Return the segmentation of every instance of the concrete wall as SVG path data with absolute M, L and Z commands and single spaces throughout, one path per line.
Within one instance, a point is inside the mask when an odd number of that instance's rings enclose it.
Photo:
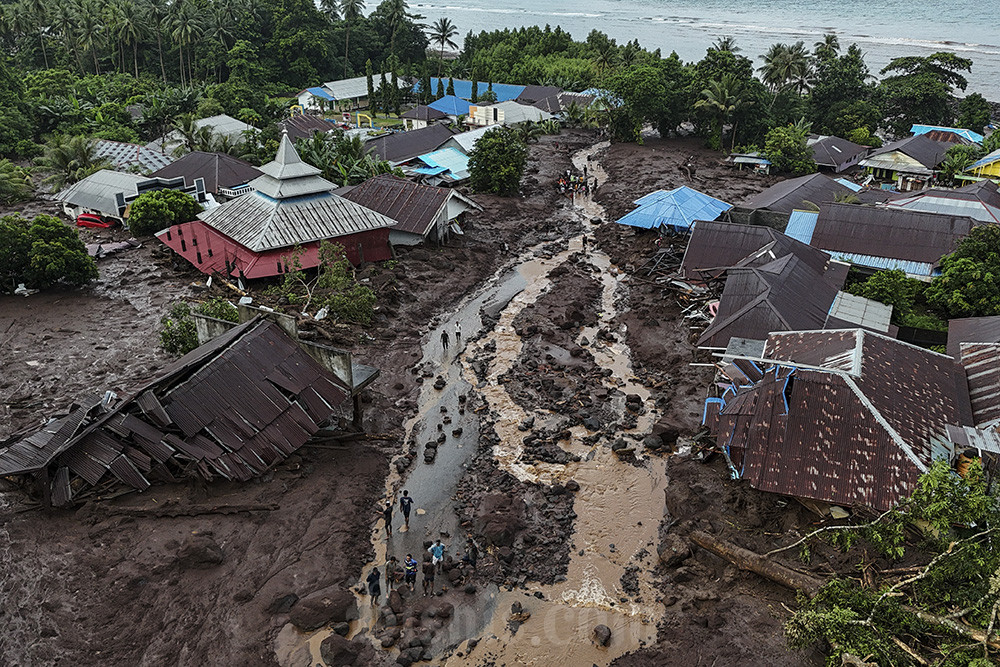
M 740 224 L 749 224 L 770 227 L 779 231 L 784 232 L 788 222 L 789 214 L 761 209 L 755 210 L 740 208 L 734 208 L 730 213 L 730 218 L 732 222 Z
M 350 352 L 306 341 L 298 341 L 299 346 L 321 365 L 345 382 L 347 386 L 353 389 L 352 357 Z
M 216 319 L 197 313 L 192 313 L 197 332 L 199 345 L 202 345 L 219 336 L 225 333 L 237 325 L 237 323 Z

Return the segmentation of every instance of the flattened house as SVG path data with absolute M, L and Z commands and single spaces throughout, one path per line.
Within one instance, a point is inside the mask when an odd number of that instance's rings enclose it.
M 29 435 L 22 435 L 0 445 L 0 477 L 19 477 L 36 486 L 44 500 L 57 507 L 71 504 L 91 490 L 121 485 L 142 492 L 155 481 L 174 481 L 186 477 L 246 481 L 281 462 L 324 427 L 338 428 L 339 420 L 351 418 L 351 393 L 356 389 L 314 359 L 275 323 L 256 318 L 233 328 L 164 368 L 158 377 L 121 400 L 112 393 L 84 398 L 72 412 Z
M 772 333 L 758 359 L 746 359 L 754 369 L 751 381 L 730 386 L 720 397 L 707 399 L 704 420 L 731 463 L 733 473 L 760 490 L 845 506 L 888 510 L 912 492 L 919 478 L 938 457 L 950 460 L 956 451 L 948 427 L 972 425 L 973 417 L 965 371 L 954 358 L 855 328 L 851 330 Z

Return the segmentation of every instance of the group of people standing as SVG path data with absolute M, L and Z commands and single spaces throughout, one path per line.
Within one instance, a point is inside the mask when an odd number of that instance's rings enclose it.
M 423 556 L 422 566 L 411 553 L 407 553 L 401 564 L 395 555 L 387 555 L 384 573 L 387 590 L 391 591 L 401 584 L 407 586 L 411 592 L 415 590 L 418 571 L 423 575 L 423 595 L 435 595 L 435 576 L 442 572 L 445 563 L 457 561 L 471 570 L 476 568 L 479 552 L 471 537 L 467 542 L 465 555 L 458 551 L 454 557 L 445 555 L 449 547 L 439 539 L 432 543 Z M 382 573 L 376 565 L 366 579 L 371 605 L 377 607 L 381 594 L 381 583 Z M 404 526 L 408 531 L 413 499 L 404 489 L 398 503 L 404 518 Z M 387 536 L 392 537 L 392 517 L 395 503 L 389 501 L 382 510 Z
M 587 173 L 587 168 L 585 164 L 582 176 L 568 169 L 558 179 L 557 184 L 560 194 L 572 193 L 595 194 L 598 186 L 597 178 L 594 178 L 592 185 Z

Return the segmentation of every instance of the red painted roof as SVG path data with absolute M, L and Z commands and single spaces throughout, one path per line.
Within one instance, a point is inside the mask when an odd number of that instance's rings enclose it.
M 210 275 L 216 274 L 253 279 L 280 275 L 293 268 L 290 263 L 294 248 L 286 247 L 256 253 L 217 231 L 202 221 L 196 221 L 175 225 L 158 233 L 157 237 L 166 245 L 182 256 L 203 273 Z M 388 228 L 382 228 L 338 237 L 334 241 L 344 246 L 347 257 L 355 266 L 364 261 L 383 261 L 391 258 L 391 252 L 388 242 Z M 319 241 L 301 246 L 302 253 L 298 260 L 302 269 L 315 268 L 319 263 Z

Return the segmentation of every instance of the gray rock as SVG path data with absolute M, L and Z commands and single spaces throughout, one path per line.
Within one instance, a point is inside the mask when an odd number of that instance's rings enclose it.
M 672 533 L 668 533 L 659 543 L 657 550 L 659 560 L 664 567 L 671 568 L 677 567 L 691 555 L 690 546 L 686 540 Z
M 305 631 L 311 631 L 330 624 L 354 620 L 358 618 L 356 599 L 352 592 L 339 586 L 333 586 L 306 596 L 298 601 L 291 609 L 289 613 L 289 620 L 299 629 Z
M 610 643 L 612 634 L 610 628 L 602 624 L 595 626 L 593 633 L 595 645 L 596 644 L 603 647 L 607 647 Z

